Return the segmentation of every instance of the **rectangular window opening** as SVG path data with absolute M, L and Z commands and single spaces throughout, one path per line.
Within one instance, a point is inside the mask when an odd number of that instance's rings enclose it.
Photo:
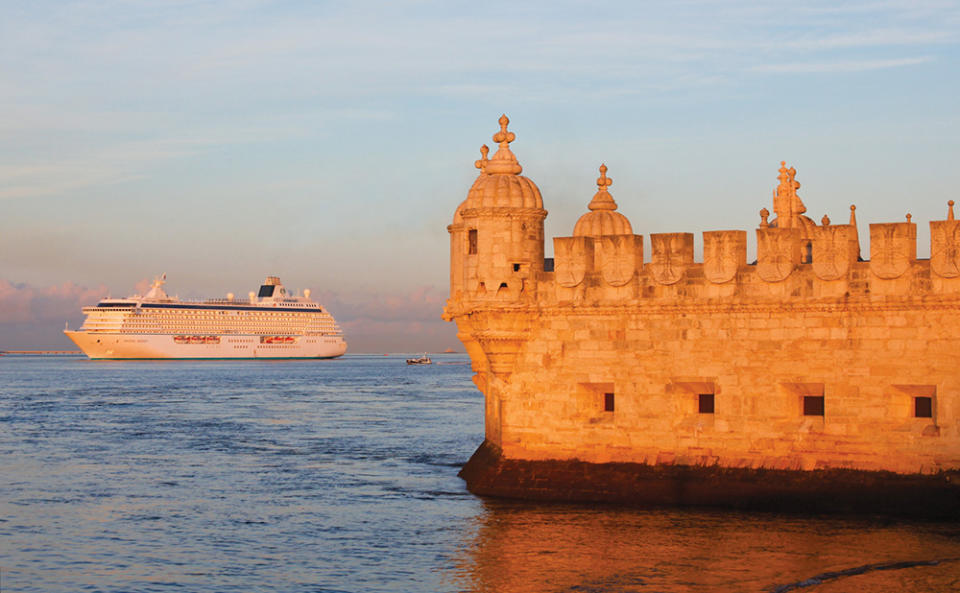
M 615 393 L 604 393 L 604 411 L 609 412 L 615 412 Z
M 824 396 L 803 396 L 803 415 L 808 416 L 824 416 Z
M 698 412 L 701 414 L 715 414 L 715 395 L 712 393 L 702 393 L 698 395 Z
M 914 397 L 914 407 L 915 417 L 920 418 L 932 418 L 933 414 L 932 397 L 920 396 Z
M 522 266 L 518 263 L 514 263 L 513 266 L 513 271 L 517 272 L 518 271 L 520 270 L 520 266 Z
M 468 254 L 477 254 L 477 229 L 470 229 L 468 232 Z

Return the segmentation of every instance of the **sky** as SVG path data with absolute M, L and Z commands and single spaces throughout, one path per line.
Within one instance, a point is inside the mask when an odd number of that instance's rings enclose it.
M 756 229 L 759 209 L 770 207 L 781 159 L 796 168 L 808 216 L 845 222 L 854 203 L 862 236 L 870 222 L 901 222 L 908 211 L 918 225 L 918 256 L 929 256 L 928 221 L 945 219 L 947 199 L 960 200 L 955 175 L 960 146 L 960 3 L 944 1 L 650 2 L 342 2 L 142 0 L 0 2 L 0 349 L 72 348 L 60 330 L 82 323 L 80 308 L 106 295 L 127 296 L 148 279 L 166 272 L 168 292 L 188 299 L 254 291 L 266 275 L 278 275 L 293 290 L 309 289 L 341 322 L 352 352 L 407 352 L 461 349 L 453 325 L 439 319 L 449 288 L 449 242 L 446 226 L 477 174 L 473 164 L 506 112 L 517 137 L 511 148 L 544 196 L 547 237 L 568 236 L 596 190 L 597 167 L 606 162 L 612 194 L 637 233 L 693 232 L 699 249 L 702 230 Z

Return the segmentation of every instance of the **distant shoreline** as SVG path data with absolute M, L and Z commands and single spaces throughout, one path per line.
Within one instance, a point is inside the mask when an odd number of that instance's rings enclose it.
M 83 355 L 83 352 L 79 350 L 0 350 L 0 356 L 7 355 L 18 355 L 39 356 L 56 355 L 60 356 L 67 355 Z M 385 353 L 379 352 L 359 353 L 352 353 L 353 356 L 405 356 L 411 353 L 395 352 Z M 428 353 L 434 355 L 445 354 L 464 354 L 461 352 L 452 352 L 445 351 L 441 352 L 430 352 Z
M 83 355 L 83 352 L 79 350 L 0 350 L 0 356 L 5 355 Z

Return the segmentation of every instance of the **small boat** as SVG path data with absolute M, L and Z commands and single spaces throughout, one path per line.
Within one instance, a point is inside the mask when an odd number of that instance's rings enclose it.
M 408 365 L 427 365 L 432 364 L 432 360 L 424 353 L 422 356 L 415 358 L 409 358 L 405 360 Z

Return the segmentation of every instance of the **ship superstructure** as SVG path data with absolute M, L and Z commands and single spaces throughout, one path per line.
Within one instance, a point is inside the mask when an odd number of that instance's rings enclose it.
M 310 299 L 310 290 L 305 290 L 302 297 L 290 295 L 277 277 L 269 275 L 257 293 L 251 292 L 246 300 L 236 299 L 231 293 L 224 299 L 185 301 L 167 295 L 163 288 L 165 275 L 156 279 L 148 293 L 120 299 L 108 298 L 82 310 L 87 316 L 80 330 L 64 331 L 91 359 L 238 358 L 333 358 L 345 353 L 347 346 L 341 330 L 332 316 L 323 306 Z

